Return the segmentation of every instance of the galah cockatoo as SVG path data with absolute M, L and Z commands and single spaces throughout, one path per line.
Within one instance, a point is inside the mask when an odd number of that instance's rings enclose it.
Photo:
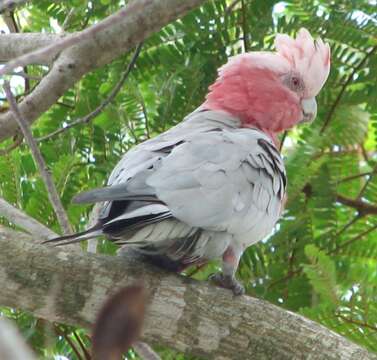
M 275 40 L 276 52 L 251 52 L 235 56 L 219 69 L 217 78 L 201 106 L 185 118 L 183 122 L 162 134 L 138 145 L 124 155 L 112 172 L 106 187 L 82 193 L 75 198 L 76 203 L 103 202 L 97 224 L 85 232 L 54 239 L 59 245 L 105 235 L 115 243 L 134 247 L 154 263 L 174 271 L 180 271 L 191 264 L 202 264 L 214 258 L 222 258 L 222 271 L 211 278 L 219 285 L 233 290 L 234 294 L 243 294 L 244 288 L 236 279 L 235 275 L 242 253 L 251 245 L 265 238 L 272 230 L 282 211 L 287 182 L 285 168 L 277 146 L 277 134 L 299 123 L 312 121 L 316 117 L 317 107 L 315 98 L 327 79 L 330 67 L 330 47 L 320 39 L 314 40 L 306 29 L 301 29 L 295 39 L 283 34 L 277 35 Z

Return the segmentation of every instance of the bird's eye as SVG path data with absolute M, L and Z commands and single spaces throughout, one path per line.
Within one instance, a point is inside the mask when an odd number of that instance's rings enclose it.
M 291 82 L 294 88 L 298 88 L 300 84 L 300 80 L 296 77 L 292 77 Z
M 297 93 L 300 93 L 304 91 L 304 85 L 302 79 L 296 74 L 295 74 L 289 73 L 291 74 L 287 74 L 283 79 L 284 84 L 291 90 Z

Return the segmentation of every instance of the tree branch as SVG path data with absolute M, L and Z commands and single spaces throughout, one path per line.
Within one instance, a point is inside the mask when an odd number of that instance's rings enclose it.
M 115 26 L 132 11 L 136 3 L 133 3 L 120 10 L 116 13 L 88 28 L 80 32 L 70 34 L 54 42 L 49 45 L 35 50 L 29 53 L 23 55 L 10 61 L 0 69 L 0 76 L 8 74 L 16 68 L 19 67 L 23 67 L 30 64 L 40 64 L 45 58 L 52 58 L 62 51 L 79 43 L 87 40 L 94 39 L 97 33 L 107 31 L 108 28 Z
M 77 119 L 69 123 L 63 128 L 58 129 L 47 135 L 37 139 L 38 142 L 46 140 L 51 138 L 77 125 L 81 124 L 88 123 L 104 110 L 104 108 L 112 102 L 119 92 L 123 86 L 133 68 L 140 53 L 142 45 L 142 42 L 137 47 L 133 56 L 129 64 L 128 64 L 119 81 L 116 85 L 112 90 L 107 98 L 94 110 L 85 116 Z
M 358 214 L 357 214 L 343 226 L 342 227 L 340 230 L 338 230 L 334 237 L 334 238 L 338 238 L 341 235 L 353 225 L 363 217 L 359 212 Z M 324 250 L 322 247 L 321 250 Z
M 19 6 L 29 1 L 30 0 L 3 0 L 2 3 L 1 5 L 0 3 L 0 13 L 1 13 L 6 10 L 11 10 L 15 8 L 17 6 Z
M 77 348 L 75 344 L 71 339 L 67 333 L 59 327 L 59 325 L 54 324 L 54 331 L 56 334 L 57 335 L 63 337 L 66 342 L 68 343 L 72 350 L 75 354 L 78 359 L 79 360 L 84 360 L 84 359 L 81 355 L 80 351 Z
M 248 30 L 246 14 L 246 7 L 244 1 L 245 0 L 241 0 L 241 9 L 242 15 L 241 13 L 242 19 L 242 28 L 243 38 L 244 52 L 248 52 L 249 50 L 248 42 L 249 38 L 249 34 Z
M 41 114 L 47 110 L 71 87 L 85 74 L 112 61 L 170 22 L 184 15 L 189 11 L 202 4 L 206 0 L 138 0 L 132 2 L 124 9 L 95 25 L 97 27 L 95 32 L 86 29 L 84 34 L 90 34 L 81 39 L 79 43 L 62 51 L 49 72 L 32 92 L 19 104 L 20 112 L 31 122 L 35 121 Z M 14 134 L 18 126 L 11 112 L 0 115 L 0 141 Z M 44 52 L 50 59 L 54 52 Z M 0 36 L 0 47 L 3 46 L 1 42 L 2 36 Z M 77 40 L 79 35 L 74 34 Z M 48 60 L 40 58 L 39 61 Z M 5 51 L 1 50 L 0 55 Z
M 64 34 L 59 35 L 55 34 L 33 33 L 12 33 L 10 34 L 0 34 L 0 62 L 2 63 L 6 62 L 42 47 L 47 46 L 56 41 L 62 38 Z M 51 63 L 54 57 L 50 56 L 42 59 L 41 64 L 45 65 Z
M 22 134 L 21 133 L 17 133 L 14 137 L 14 142 L 6 148 L 2 149 L 0 149 L 0 156 L 4 156 L 8 154 L 13 150 L 18 147 L 22 143 L 24 138 Z
M 377 168 L 376 170 L 365 172 L 353 175 L 346 177 L 343 178 L 336 181 L 338 183 L 340 183 L 350 181 L 357 179 L 361 177 L 367 176 L 371 176 L 377 173 Z
M 357 241 L 361 239 L 370 233 L 376 230 L 377 229 L 377 225 L 373 225 L 375 226 L 370 227 L 366 230 L 361 233 L 342 243 L 332 250 L 328 251 L 327 254 L 328 255 L 334 254 L 340 252 L 338 251 Z
M 63 206 L 49 170 L 40 151 L 34 138 L 33 137 L 27 121 L 22 115 L 19 110 L 15 99 L 11 91 L 10 85 L 8 81 L 4 81 L 4 88 L 9 104 L 9 106 L 29 146 L 35 162 L 38 168 L 47 190 L 49 199 L 53 207 L 59 223 L 66 235 L 72 232 L 67 215 Z
M 6 201 L 0 197 L 0 216 L 2 216 L 15 225 L 25 230 L 36 237 L 39 236 L 43 238 L 48 239 L 58 236 L 57 234 L 36 220 L 29 216 Z
M 357 210 L 360 215 L 366 215 L 370 214 L 375 215 L 377 214 L 377 206 L 372 204 L 370 204 L 360 199 L 351 199 L 342 195 L 338 194 L 336 196 L 336 201 L 342 203 L 342 204 L 353 208 Z
M 360 190 L 358 195 L 357 198 L 359 201 L 362 198 L 365 192 L 373 179 L 373 176 L 369 176 Z M 373 170 L 373 172 L 374 174 L 377 170 L 377 166 L 375 166 Z
M 93 323 L 97 312 L 106 297 L 120 288 L 142 280 L 149 292 L 149 301 L 144 329 L 143 340 L 153 344 L 162 344 L 209 359 L 277 359 L 281 360 L 297 358 L 357 360 L 377 359 L 377 357 L 322 326 L 301 316 L 282 309 L 267 302 L 246 296 L 234 298 L 231 292 L 216 287 L 204 282 L 200 282 L 165 272 L 130 258 L 106 256 L 102 255 L 70 253 L 64 248 L 49 248 L 45 246 L 33 245 L 28 235 L 4 228 L 0 228 L 0 303 L 5 306 L 20 308 L 44 319 L 87 327 Z
M 375 326 L 366 322 L 355 320 L 351 318 L 345 316 L 339 313 L 335 313 L 335 316 L 341 319 L 345 322 L 356 325 L 360 327 L 364 327 L 374 331 L 377 332 L 377 326 Z

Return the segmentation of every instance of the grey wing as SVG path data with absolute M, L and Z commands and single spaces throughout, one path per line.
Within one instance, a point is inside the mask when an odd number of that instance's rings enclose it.
M 239 124 L 239 120 L 222 111 L 209 111 L 199 108 L 185 118 L 183 122 L 166 132 L 137 146 L 126 153 L 113 170 L 108 180 L 108 188 L 97 189 L 81 194 L 75 198 L 76 202 L 93 202 L 104 201 L 100 216 L 102 219 L 107 218 L 118 203 L 113 204 L 113 201 L 121 200 L 127 198 L 131 200 L 132 195 L 144 201 L 149 200 L 155 195 L 155 190 L 148 186 L 146 179 L 150 176 L 151 169 L 156 169 L 163 158 L 168 157 L 174 148 L 183 144 L 191 137 L 204 133 L 224 129 L 235 129 Z
M 159 166 L 162 160 L 170 155 L 173 150 L 186 142 L 188 138 L 194 137 L 198 134 L 225 129 L 233 129 L 238 126 L 239 120 L 224 112 L 218 111 L 207 111 L 199 109 L 186 117 L 182 123 L 155 138 L 140 144 L 125 154 L 113 170 L 109 178 L 107 187 L 93 190 L 80 194 L 73 199 L 76 203 L 104 202 L 98 219 L 112 231 L 120 224 L 120 229 L 127 227 L 132 229 L 149 224 L 154 220 L 161 221 L 160 214 L 164 220 L 169 216 L 169 208 L 163 205 L 156 195 L 155 189 L 147 184 L 147 179 Z
M 185 118 L 183 122 L 157 137 L 144 142 L 140 144 L 125 154 L 113 170 L 108 180 L 108 185 L 116 185 L 125 182 L 154 164 L 158 160 L 169 155 L 172 150 L 178 145 L 183 144 L 189 138 L 193 136 L 215 130 L 232 129 L 238 128 L 239 120 L 222 111 L 204 111 L 199 108 Z
M 279 154 L 269 138 L 260 131 L 252 129 L 238 129 L 234 130 L 213 131 L 197 135 L 189 139 L 183 144 L 175 148 L 168 157 L 164 158 L 154 172 L 146 180 L 147 184 L 155 190 L 156 196 L 166 204 L 174 217 L 191 226 L 214 231 L 224 231 L 234 234 L 240 234 L 254 232 L 257 241 L 269 233 L 279 216 L 286 183 L 285 170 Z

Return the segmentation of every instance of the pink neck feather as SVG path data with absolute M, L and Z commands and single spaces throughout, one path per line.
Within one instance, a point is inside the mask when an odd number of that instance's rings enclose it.
M 290 128 L 300 120 L 302 115 L 298 96 L 283 85 L 276 73 L 266 68 L 251 66 L 251 61 L 241 54 L 233 63 L 220 69 L 220 75 L 214 84 L 210 86 L 209 92 L 203 105 L 205 108 L 213 110 L 222 110 L 236 116 L 241 119 L 243 127 L 256 127 L 269 134 L 273 137 L 278 133 L 286 129 Z

